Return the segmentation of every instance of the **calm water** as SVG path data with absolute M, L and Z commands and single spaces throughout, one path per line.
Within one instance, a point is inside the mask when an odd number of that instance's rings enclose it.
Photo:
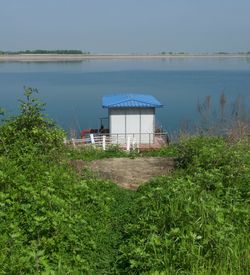
M 40 63 L 32 62 L 26 63 L 16 62 L 0 62 L 0 106 L 7 110 L 9 114 L 15 114 L 17 110 L 17 99 L 22 97 L 23 86 L 30 86 L 38 89 L 40 98 L 47 103 L 46 111 L 51 118 L 55 120 L 65 129 L 73 128 L 78 130 L 84 128 L 92 128 L 99 127 L 99 117 L 107 117 L 107 111 L 101 107 L 102 96 L 108 94 L 130 92 L 151 94 L 155 96 L 166 106 L 162 109 L 157 109 L 157 117 L 159 124 L 164 126 L 169 131 L 177 129 L 183 121 L 196 121 L 199 117 L 197 111 L 197 100 L 202 101 L 211 94 L 214 106 L 218 105 L 219 96 L 223 90 L 229 102 L 231 102 L 241 95 L 250 113 L 250 59 L 244 58 L 188 58 L 184 59 L 158 60 L 139 60 L 133 61 L 129 60 L 121 61 L 110 60 L 99 61 L 63 62 L 48 62 Z

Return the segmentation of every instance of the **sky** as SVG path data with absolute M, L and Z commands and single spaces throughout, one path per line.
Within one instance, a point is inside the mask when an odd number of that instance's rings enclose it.
M 229 52 L 250 51 L 250 0 L 143 0 L 21 0 L 0 0 L 0 50 L 64 49 L 77 49 L 94 53 L 158 53 L 163 51 L 168 52 L 217 52 L 222 51 Z

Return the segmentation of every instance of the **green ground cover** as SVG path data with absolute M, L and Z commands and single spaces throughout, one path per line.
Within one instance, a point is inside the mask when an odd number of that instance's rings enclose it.
M 43 105 L 33 97 L 35 90 L 26 89 L 26 100 L 21 102 L 20 115 L 3 121 L 0 130 L 0 274 L 161 274 L 250 274 L 250 240 L 249 236 L 250 220 L 250 188 L 250 142 L 246 139 L 231 143 L 220 137 L 197 136 L 185 139 L 174 145 L 147 154 L 158 156 L 175 156 L 179 158 L 179 167 L 171 176 L 155 178 L 149 183 L 139 188 L 137 192 L 124 190 L 107 181 L 101 180 L 88 172 L 80 176 L 68 166 L 69 159 L 81 159 L 88 160 L 107 157 L 124 156 L 122 152 L 113 148 L 105 153 L 91 149 L 86 150 L 72 151 L 64 147 L 63 142 L 64 132 L 51 122 L 46 119 L 42 112 Z

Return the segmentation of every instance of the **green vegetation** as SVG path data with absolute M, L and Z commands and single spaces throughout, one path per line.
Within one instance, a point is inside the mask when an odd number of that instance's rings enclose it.
M 80 177 L 67 165 L 68 159 L 64 156 L 63 141 L 63 132 L 45 118 L 42 112 L 43 106 L 34 96 L 35 90 L 28 88 L 25 91 L 26 100 L 21 101 L 21 112 L 19 116 L 9 119 L 2 124 L 0 131 L 0 221 L 0 243 L 2 252 L 0 256 L 0 274 L 17 274 L 21 273 L 28 274 L 45 272 L 50 275 L 54 271 L 63 274 L 69 274 L 73 272 L 92 273 L 102 273 L 108 270 L 112 270 L 114 260 L 117 256 L 117 244 L 120 237 L 119 229 L 122 225 L 120 212 L 124 211 L 123 206 L 134 194 L 119 189 L 113 184 L 93 178 L 88 174 L 84 177 Z
M 89 52 L 84 52 L 80 50 L 72 50 L 74 49 L 66 50 L 48 50 L 36 49 L 38 50 L 34 50 L 16 51 L 0 51 L 0 55 L 1 53 L 4 54 L 89 54 Z
M 100 148 L 95 148 L 91 146 L 87 147 L 74 148 L 70 147 L 69 147 L 65 150 L 68 158 L 71 159 L 89 161 L 106 158 L 117 157 L 127 157 L 132 155 L 128 155 L 125 151 L 120 149 L 119 147 L 115 146 L 108 147 L 106 151 L 104 151 Z M 135 153 L 135 154 L 139 156 L 139 154 Z
M 221 55 L 225 55 L 230 54 L 228 52 L 220 51 L 221 52 L 217 52 L 217 54 Z
M 174 52 L 170 51 L 170 52 L 163 51 L 159 53 L 161 54 L 159 55 L 186 55 L 184 54 L 188 55 L 190 53 L 182 52 Z
M 43 115 L 44 106 L 34 96 L 37 90 L 25 88 L 25 100 L 20 102 L 21 111 L 18 116 L 4 120 L 0 128 L 0 274 L 140 274 L 249 274 L 250 270 L 249 258 L 250 244 L 249 230 L 250 226 L 250 188 L 250 145 L 248 137 L 229 144 L 224 138 L 200 136 L 185 139 L 176 144 L 157 151 L 146 153 L 150 155 L 173 156 L 179 157 L 179 167 L 171 176 L 155 178 L 136 192 L 124 190 L 109 182 L 97 178 L 88 171 L 84 171 L 79 176 L 68 164 L 70 159 L 82 159 L 86 160 L 114 156 L 125 156 L 116 147 L 112 148 L 106 153 L 92 149 L 84 149 L 73 151 L 63 145 L 64 132 Z
M 106 158 L 112 158 L 127 157 L 131 158 L 138 157 L 172 157 L 176 156 L 177 152 L 177 146 L 174 144 L 168 146 L 164 146 L 160 149 L 158 149 L 147 151 L 142 152 L 132 151 L 129 154 L 115 145 L 113 146 L 109 146 L 104 152 L 101 148 L 87 147 L 81 147 L 74 149 L 76 148 L 69 147 L 65 149 L 65 153 L 66 153 L 68 158 L 71 159 L 89 161 Z
M 244 142 L 229 146 L 222 138 L 197 137 L 182 142 L 178 145 L 179 151 L 181 169 L 170 177 L 162 177 L 154 180 L 149 184 L 140 189 L 135 200 L 131 222 L 125 226 L 125 243 L 121 244 L 120 267 L 130 273 L 136 272 L 141 273 L 166 272 L 166 274 L 174 274 L 178 272 L 185 274 L 248 274 L 250 270 L 249 261 L 249 251 L 250 247 L 249 236 L 250 217 L 249 200 L 250 191 L 249 187 L 250 179 L 250 146 Z

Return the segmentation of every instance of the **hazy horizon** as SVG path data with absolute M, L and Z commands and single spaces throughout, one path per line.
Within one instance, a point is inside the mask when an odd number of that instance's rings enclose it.
M 0 50 L 6 50 L 10 51 L 44 49 L 52 50 L 57 49 L 77 49 L 93 53 L 138 53 L 181 52 L 197 53 L 230 52 L 246 52 L 250 50 L 250 0 L 225 0 L 217 1 L 191 0 L 187 1 L 181 0 L 174 1 L 158 0 L 154 1 L 146 0 L 142 2 L 138 0 L 113 0 L 99 1 L 95 0 L 89 1 L 75 0 L 70 2 L 66 0 L 60 0 L 51 1 L 45 0 L 41 2 L 29 0 L 22 1 L 18 0 L 2 0 L 0 12 L 0 33 L 1 37 Z

